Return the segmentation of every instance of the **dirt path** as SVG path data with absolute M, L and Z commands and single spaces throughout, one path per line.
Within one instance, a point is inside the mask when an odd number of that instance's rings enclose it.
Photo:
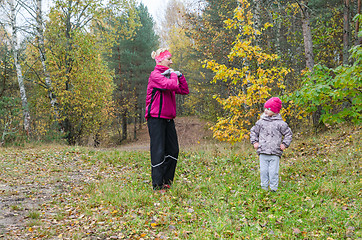
M 30 232 L 32 222 L 37 220 L 40 214 L 51 214 L 51 212 L 43 213 L 41 211 L 44 203 L 54 200 L 61 193 L 79 183 L 82 179 L 82 173 L 77 170 L 77 158 L 72 155 L 72 161 L 69 161 L 70 154 L 66 152 L 59 152 L 55 151 L 51 156 L 46 151 L 38 149 L 20 150 L 15 151 L 11 148 L 8 155 L 5 151 L 0 156 L 1 166 L 2 166 L 0 182 L 0 238 L 7 238 L 8 233 L 16 233 L 20 228 L 28 227 Z M 15 239 L 27 239 L 26 236 L 20 235 Z
M 116 174 L 122 174 L 122 169 L 114 168 L 106 171 L 102 169 L 101 164 L 94 164 L 88 161 L 89 157 L 87 149 L 77 153 L 77 149 L 64 146 L 48 149 L 43 146 L 38 148 L 23 150 L 5 149 L 5 151 L 0 153 L 0 174 L 0 239 L 32 239 L 29 237 L 42 219 L 53 219 L 59 210 L 53 206 L 61 205 L 71 205 L 67 196 L 82 189 L 85 183 L 90 183 L 99 181 L 100 177 L 105 178 L 113 176 Z M 49 226 L 53 222 L 42 222 L 42 225 Z M 24 234 L 24 227 L 28 235 Z
M 122 174 L 122 169 L 116 169 L 112 172 L 103 172 L 99 165 L 94 165 L 87 162 L 87 152 L 78 153 L 76 149 L 69 151 L 70 148 L 65 146 L 50 146 L 49 150 L 43 146 L 39 148 L 27 149 L 12 149 L 0 148 L 0 239 L 29 239 L 32 233 L 38 224 L 39 219 L 48 219 L 44 216 L 57 214 L 57 209 L 50 208 L 50 202 L 58 202 L 66 205 L 67 198 L 66 195 L 76 191 L 84 186 L 84 182 L 96 182 L 99 176 L 105 177 L 117 174 Z M 191 117 L 182 117 L 175 120 L 180 146 L 183 150 L 205 142 L 211 135 L 209 131 L 205 128 L 206 123 Z M 147 126 L 139 132 L 138 141 L 122 146 L 116 148 L 123 150 L 132 150 L 149 151 L 149 139 Z M 26 228 L 29 235 L 24 234 L 24 228 Z M 42 222 L 42 225 L 51 224 Z
M 175 120 L 175 125 L 177 130 L 178 138 L 179 143 L 181 150 L 186 149 L 192 148 L 196 145 L 202 144 L 210 140 L 212 134 L 207 125 L 207 121 L 202 121 L 195 117 L 177 117 Z M 120 149 L 125 150 L 142 150 L 149 151 L 149 136 L 147 126 L 146 124 L 145 127 L 138 132 L 138 137 L 137 141 L 119 147 Z

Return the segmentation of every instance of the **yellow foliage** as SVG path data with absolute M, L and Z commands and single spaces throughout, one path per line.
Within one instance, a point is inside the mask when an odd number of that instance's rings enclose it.
M 80 135 L 85 135 L 98 134 L 100 129 L 107 124 L 110 120 L 113 107 L 112 95 L 114 87 L 111 73 L 100 57 L 100 52 L 104 46 L 98 40 L 96 34 L 79 31 L 71 31 L 71 37 L 67 37 L 66 32 L 58 32 L 64 25 L 57 15 L 51 15 L 51 20 L 49 24 L 47 35 L 52 52 L 49 52 L 48 63 L 49 70 L 53 85 L 55 97 L 57 96 L 60 117 L 59 121 L 67 120 L 72 127 L 71 131 L 73 131 Z M 69 49 L 69 45 L 74 47 Z
M 279 57 L 275 54 L 264 53 L 261 47 L 256 44 L 255 36 L 263 33 L 261 31 L 273 25 L 269 23 L 265 24 L 263 29 L 255 29 L 252 21 L 253 17 L 252 13 L 248 11 L 249 3 L 245 0 L 239 0 L 240 6 L 235 9 L 234 19 L 228 19 L 225 23 L 227 28 L 231 28 L 240 29 L 241 33 L 237 37 L 231 50 L 228 56 L 229 65 L 220 64 L 211 59 L 206 61 L 204 66 L 213 71 L 215 75 L 212 82 L 216 83 L 222 81 L 229 83 L 229 93 L 227 97 L 213 96 L 222 106 L 227 114 L 218 120 L 212 128 L 214 138 L 223 141 L 236 142 L 249 137 L 249 129 L 259 116 L 263 105 L 266 99 L 270 97 L 272 88 L 277 88 L 281 90 L 285 88 L 283 81 L 285 76 L 290 70 L 279 67 L 271 67 L 265 64 L 274 61 Z

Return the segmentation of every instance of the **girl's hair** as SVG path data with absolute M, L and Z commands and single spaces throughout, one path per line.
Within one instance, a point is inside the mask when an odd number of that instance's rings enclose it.
M 151 57 L 154 59 L 156 59 L 156 57 L 157 57 L 163 52 L 168 51 L 168 49 L 166 48 L 160 48 L 156 51 L 154 51 L 151 53 Z

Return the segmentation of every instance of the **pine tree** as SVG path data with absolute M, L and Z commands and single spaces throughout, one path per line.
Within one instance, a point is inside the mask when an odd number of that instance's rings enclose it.
M 116 107 L 118 122 L 121 126 L 122 131 L 121 141 L 128 139 L 127 126 L 129 121 L 134 119 L 135 127 L 136 125 L 136 119 L 143 119 L 143 114 L 145 97 L 149 74 L 153 70 L 155 63 L 151 56 L 151 52 L 158 47 L 158 38 L 154 31 L 154 22 L 147 9 L 142 3 L 137 8 L 138 15 L 141 25 L 135 32 L 134 36 L 131 38 L 118 38 L 112 48 L 112 56 L 109 60 L 111 68 L 113 69 L 115 74 L 114 81 L 116 88 L 114 95 L 114 99 L 116 103 Z

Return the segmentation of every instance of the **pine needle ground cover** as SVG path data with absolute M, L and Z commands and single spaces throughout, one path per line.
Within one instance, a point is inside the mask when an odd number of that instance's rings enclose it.
M 0 236 L 4 239 L 357 239 L 362 237 L 361 228 L 361 138 L 360 127 L 343 127 L 323 134 L 301 133 L 295 134 L 294 141 L 281 160 L 280 183 L 278 192 L 262 191 L 259 186 L 259 170 L 258 157 L 248 143 L 231 145 L 217 144 L 203 145 L 187 151 L 181 152 L 174 185 L 170 191 L 164 193 L 152 191 L 151 185 L 149 153 L 144 151 L 120 151 L 116 149 L 92 149 L 80 147 L 50 146 L 35 147 L 27 149 L 0 148 L 0 191 L 1 203 Z

